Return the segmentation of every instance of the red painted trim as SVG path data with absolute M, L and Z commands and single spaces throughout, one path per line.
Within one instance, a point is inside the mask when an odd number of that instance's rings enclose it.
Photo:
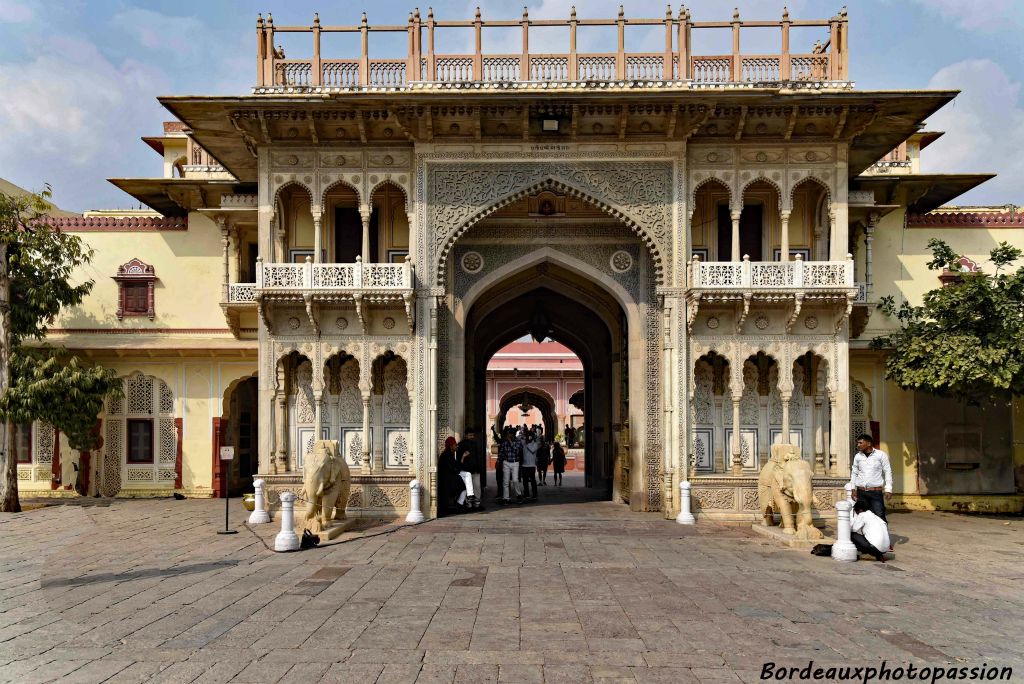
M 965 227 L 986 228 L 1024 228 L 1024 214 L 1012 210 L 1001 212 L 970 212 L 966 211 L 932 212 L 925 214 L 907 214 L 906 219 L 906 227 L 938 227 L 961 228 Z
M 51 472 L 53 477 L 51 477 L 51 490 L 56 490 L 59 486 L 63 486 L 63 482 L 58 486 L 56 478 L 60 478 L 62 474 L 60 462 L 60 432 L 54 427 L 54 438 L 53 451 L 51 459 Z
M 175 489 L 182 489 L 182 476 L 183 446 L 182 442 L 183 434 L 183 419 L 179 417 L 174 419 L 176 435 L 176 445 L 175 468 L 176 475 L 175 480 Z
M 46 222 L 56 230 L 71 232 L 148 232 L 187 231 L 188 227 L 187 217 L 109 217 L 95 216 L 91 217 L 73 216 L 67 217 L 49 216 Z
M 212 420 L 212 486 L 214 499 L 222 496 L 221 462 L 219 456 L 222 441 L 224 424 L 221 417 L 214 417 Z
M 52 328 L 47 331 L 53 334 L 202 334 L 219 333 L 232 334 L 230 328 L 132 328 L 128 329 L 120 328 Z

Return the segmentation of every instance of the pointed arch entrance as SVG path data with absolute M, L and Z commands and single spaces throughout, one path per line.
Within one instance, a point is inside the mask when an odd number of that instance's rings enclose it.
M 546 337 L 562 343 L 578 356 L 584 367 L 584 413 L 590 417 L 585 426 L 585 483 L 598 497 L 625 501 L 617 473 L 630 466 L 620 460 L 619 446 L 624 446 L 616 428 L 622 424 L 627 410 L 627 395 L 624 391 L 628 372 L 621 360 L 628 358 L 626 314 L 614 296 L 595 282 L 553 260 L 544 260 L 509 274 L 480 293 L 472 302 L 466 313 L 465 338 L 465 413 L 467 425 L 492 425 L 499 417 L 486 415 L 486 366 L 493 355 L 508 343 L 527 334 L 542 339 Z M 557 428 L 547 425 L 545 433 L 557 432 Z

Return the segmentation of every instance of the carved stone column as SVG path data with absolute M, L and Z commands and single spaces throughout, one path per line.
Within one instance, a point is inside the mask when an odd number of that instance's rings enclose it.
M 370 393 L 365 391 L 362 395 L 363 417 L 362 428 L 363 436 L 361 448 L 362 448 L 362 469 L 364 474 L 369 474 L 373 472 L 372 463 L 370 459 L 371 451 L 370 436 L 371 432 L 370 427 Z
M 314 442 L 322 439 L 322 429 L 323 415 L 324 399 L 323 395 L 324 391 L 322 389 L 317 392 L 317 395 L 315 401 L 314 436 Z
M 364 205 L 359 208 L 362 226 L 362 243 L 361 254 L 363 263 L 371 263 L 370 227 L 370 220 L 372 211 L 369 206 Z
M 733 391 L 732 396 L 732 423 L 733 431 L 731 443 L 731 453 L 732 457 L 731 466 L 731 470 L 732 474 L 738 476 L 742 474 L 742 459 L 740 429 L 740 408 L 741 394 Z
M 865 237 L 865 299 L 869 301 L 873 287 L 873 233 L 879 222 L 881 215 L 877 212 L 871 212 L 864 227 Z
M 276 464 L 275 473 L 282 473 L 288 472 L 288 457 L 287 453 L 288 443 L 287 435 L 288 429 L 288 397 L 286 391 L 280 389 L 277 396 L 276 427 Z
M 222 293 L 221 302 L 229 302 L 229 260 L 230 234 L 226 219 L 222 216 L 217 216 L 216 221 L 221 234 L 223 264 L 222 275 Z
M 740 248 L 740 225 L 741 211 L 731 211 L 732 233 L 731 261 L 736 262 L 740 261 L 741 257 Z M 721 260 L 721 255 L 718 256 Z
M 288 261 L 287 250 L 286 231 L 281 217 L 275 216 L 273 221 L 275 240 L 276 262 L 283 263 Z
M 823 411 L 823 398 L 815 387 L 815 393 L 813 397 L 814 408 L 812 414 L 812 430 L 814 454 L 814 471 L 816 475 L 822 475 L 826 474 L 826 469 L 824 452 L 825 448 L 824 441 L 823 424 L 824 420 Z
M 372 459 L 371 468 L 372 472 L 383 472 L 384 468 L 384 433 L 383 410 L 383 394 L 371 394 L 372 407 L 371 414 L 373 421 L 373 438 L 371 448 L 371 455 Z
M 785 210 L 780 213 L 781 219 L 780 261 L 790 261 L 789 237 L 789 222 L 791 210 Z
M 312 206 L 312 213 L 314 228 L 314 252 L 313 259 L 314 263 L 318 263 L 322 262 L 322 246 L 323 242 L 322 227 L 322 214 L 320 206 Z

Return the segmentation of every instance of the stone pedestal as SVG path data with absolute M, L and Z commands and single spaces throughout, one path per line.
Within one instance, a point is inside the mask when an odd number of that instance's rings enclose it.
M 766 526 L 762 524 L 754 524 L 751 529 L 756 533 L 772 541 L 773 543 L 791 548 L 802 549 L 810 549 L 819 544 L 832 544 L 835 540 L 826 537 L 818 539 L 800 539 L 793 535 L 784 534 L 782 526 Z

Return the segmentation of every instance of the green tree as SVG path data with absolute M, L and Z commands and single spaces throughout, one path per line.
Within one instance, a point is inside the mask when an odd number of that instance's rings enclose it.
M 14 429 L 17 424 L 40 420 L 49 423 L 65 434 L 73 450 L 95 449 L 97 437 L 93 429 L 104 399 L 109 393 L 120 391 L 120 383 L 112 370 L 86 364 L 64 349 L 45 345 L 29 346 L 24 342 L 39 342 L 44 338 L 48 325 L 64 306 L 78 305 L 91 290 L 92 280 L 73 285 L 71 278 L 74 269 L 91 261 L 92 252 L 79 237 L 58 231 L 48 220 L 50 191 L 48 187 L 41 193 L 12 196 L 0 193 L 0 417 L 4 422 L 0 435 L 0 512 L 20 511 L 17 487 L 17 465 L 12 450 Z
M 986 402 L 1004 402 L 1012 397 L 1024 394 L 1024 266 L 1012 267 L 1024 252 L 1003 242 L 990 251 L 991 272 L 961 272 L 957 283 L 929 291 L 919 307 L 904 302 L 897 307 L 892 297 L 884 297 L 878 306 L 886 315 L 897 317 L 901 330 L 872 340 L 873 348 L 886 350 L 885 375 L 904 389 L 918 390 L 975 404 Z M 927 244 L 933 255 L 928 269 L 960 271 L 959 255 L 941 240 L 931 239 Z

